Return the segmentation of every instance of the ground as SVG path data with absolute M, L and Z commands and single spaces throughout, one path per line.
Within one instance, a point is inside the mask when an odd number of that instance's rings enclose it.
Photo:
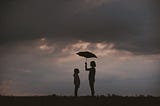
M 57 96 L 54 95 L 50 96 L 30 96 L 26 97 L 24 96 L 19 97 L 15 96 L 0 96 L 0 105 L 3 106 L 160 106 L 160 97 L 154 97 L 150 96 L 146 97 L 142 96 L 136 97 L 131 97 L 113 96 L 94 96 L 96 97 L 84 96 L 77 97 L 69 96 Z

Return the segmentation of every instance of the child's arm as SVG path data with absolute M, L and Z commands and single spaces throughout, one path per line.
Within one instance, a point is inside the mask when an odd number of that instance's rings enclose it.
M 85 69 L 86 71 L 90 71 L 90 68 L 87 68 L 87 63 L 85 61 Z

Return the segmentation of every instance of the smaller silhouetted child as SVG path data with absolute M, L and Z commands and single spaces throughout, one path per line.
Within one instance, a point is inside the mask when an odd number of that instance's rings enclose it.
M 74 84 L 75 86 L 74 95 L 77 96 L 78 89 L 80 86 L 80 79 L 78 73 L 79 73 L 79 69 L 75 68 L 74 71 L 73 78 L 74 76 Z

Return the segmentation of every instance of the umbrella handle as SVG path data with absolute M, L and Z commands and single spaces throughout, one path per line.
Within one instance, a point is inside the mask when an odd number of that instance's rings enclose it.
M 87 62 L 87 57 L 86 59 L 86 64 Z

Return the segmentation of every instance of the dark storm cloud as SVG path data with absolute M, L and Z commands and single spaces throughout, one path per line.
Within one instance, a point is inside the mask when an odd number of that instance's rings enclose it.
M 153 8 L 158 3 L 151 3 L 151 0 L 129 0 L 131 1 L 125 0 L 120 1 L 116 0 L 106 0 L 111 2 L 104 2 L 105 0 L 90 0 L 86 2 L 86 0 L 53 0 L 55 1 L 48 0 L 42 1 L 44 0 L 32 1 L 30 0 L 26 1 L 22 1 L 14 0 L 3 3 L 1 10 L 2 14 L 0 18 L 2 25 L 1 23 L 0 41 L 2 45 L 8 42 L 12 42 L 29 40 L 44 37 L 46 37 L 61 41 L 69 41 L 72 39 L 79 40 L 83 40 L 91 42 L 96 42 L 100 41 L 113 42 L 117 49 L 121 49 L 128 50 L 132 52 L 142 54 L 146 54 L 159 53 L 160 49 L 158 45 L 159 43 L 159 35 L 160 33 L 158 29 L 159 27 L 159 14 L 153 11 L 158 11 L 159 8 Z M 99 2 L 103 2 L 105 3 L 97 3 Z
M 160 45 L 160 40 L 159 42 L 160 38 L 160 29 L 159 31 L 160 25 L 160 13 L 159 15 L 160 9 L 160 1 L 158 0 L 153 0 L 152 3 L 153 5 L 152 10 L 153 8 L 153 13 L 155 17 L 154 16 L 153 22 L 155 26 L 154 29 L 155 27 L 154 31 L 155 29 L 154 33 L 156 36 L 156 44 L 159 45 Z

